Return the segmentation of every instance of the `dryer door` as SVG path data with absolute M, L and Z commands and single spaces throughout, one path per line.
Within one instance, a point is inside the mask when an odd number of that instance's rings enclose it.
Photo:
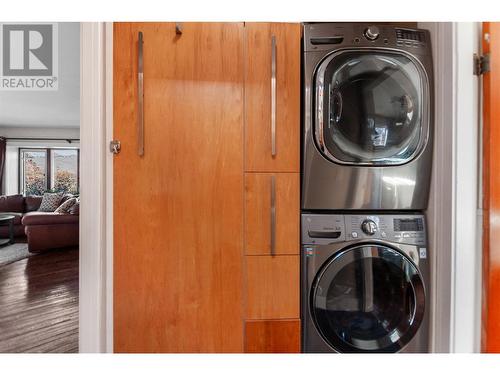
M 381 50 L 348 50 L 332 54 L 319 64 L 315 79 L 315 105 L 316 109 L 315 122 L 315 132 L 316 142 L 321 152 L 330 160 L 337 163 L 355 165 L 395 165 L 407 163 L 418 155 L 427 141 L 428 123 L 428 81 L 421 64 L 408 54 Z
M 411 340 L 416 333 L 424 317 L 425 301 L 425 293 L 422 278 L 415 264 L 405 255 L 391 248 L 380 245 L 362 245 L 342 251 L 329 260 L 317 275 L 311 291 L 311 311 L 315 325 L 325 341 L 337 352 L 398 352 Z

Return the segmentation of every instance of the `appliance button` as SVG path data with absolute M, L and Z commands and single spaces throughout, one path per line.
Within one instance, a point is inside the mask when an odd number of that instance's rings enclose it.
M 372 41 L 376 40 L 379 36 L 380 35 L 380 31 L 378 27 L 376 26 L 370 26 L 364 31 L 364 35 L 368 40 Z
M 351 234 L 352 238 L 357 238 L 358 237 L 358 233 L 353 231 Z
M 381 237 L 386 238 L 387 235 L 386 232 L 382 231 L 381 233 Z
M 373 220 L 367 219 L 363 221 L 361 225 L 361 228 L 364 233 L 368 235 L 374 235 L 377 231 L 377 226 L 376 224 Z

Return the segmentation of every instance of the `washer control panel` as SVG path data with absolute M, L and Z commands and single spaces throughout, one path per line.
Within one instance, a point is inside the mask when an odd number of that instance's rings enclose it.
M 392 242 L 416 245 L 426 245 L 425 219 L 423 214 L 400 214 L 396 215 L 378 214 L 374 215 L 372 214 L 340 215 L 334 214 L 302 214 L 302 244 L 328 244 L 336 242 L 341 242 L 356 241 L 368 239 L 377 239 Z

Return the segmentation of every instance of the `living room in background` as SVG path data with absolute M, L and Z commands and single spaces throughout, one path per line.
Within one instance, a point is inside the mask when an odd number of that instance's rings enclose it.
M 79 332 L 79 270 L 80 142 L 80 23 L 0 23 L 0 119 L 0 323 L 0 352 L 77 352 Z M 38 49 L 31 48 L 35 40 Z

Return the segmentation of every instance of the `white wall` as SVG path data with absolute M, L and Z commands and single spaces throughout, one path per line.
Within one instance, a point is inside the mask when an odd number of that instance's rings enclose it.
M 434 74 L 435 79 L 434 140 L 434 147 L 431 186 L 431 190 L 427 214 L 429 248 L 432 258 L 432 279 L 430 291 L 431 301 L 431 351 L 436 352 L 449 352 L 451 329 L 450 321 L 451 311 L 451 289 L 452 285 L 451 268 L 453 208 L 452 200 L 453 180 L 453 81 L 453 23 L 421 23 L 417 26 L 430 30 L 433 50 Z
M 477 246 L 481 234 L 482 221 L 478 204 L 480 181 L 479 154 L 480 150 L 479 127 L 479 94 L 478 87 L 479 79 L 473 75 L 473 54 L 478 51 L 479 33 L 478 23 L 455 23 L 454 41 L 455 57 L 455 93 L 456 133 L 454 159 L 455 189 L 454 212 L 455 226 L 453 263 L 452 272 L 455 288 L 452 297 L 452 343 L 451 352 L 478 352 L 480 348 L 481 297 L 482 283 L 481 272 L 482 248 Z

